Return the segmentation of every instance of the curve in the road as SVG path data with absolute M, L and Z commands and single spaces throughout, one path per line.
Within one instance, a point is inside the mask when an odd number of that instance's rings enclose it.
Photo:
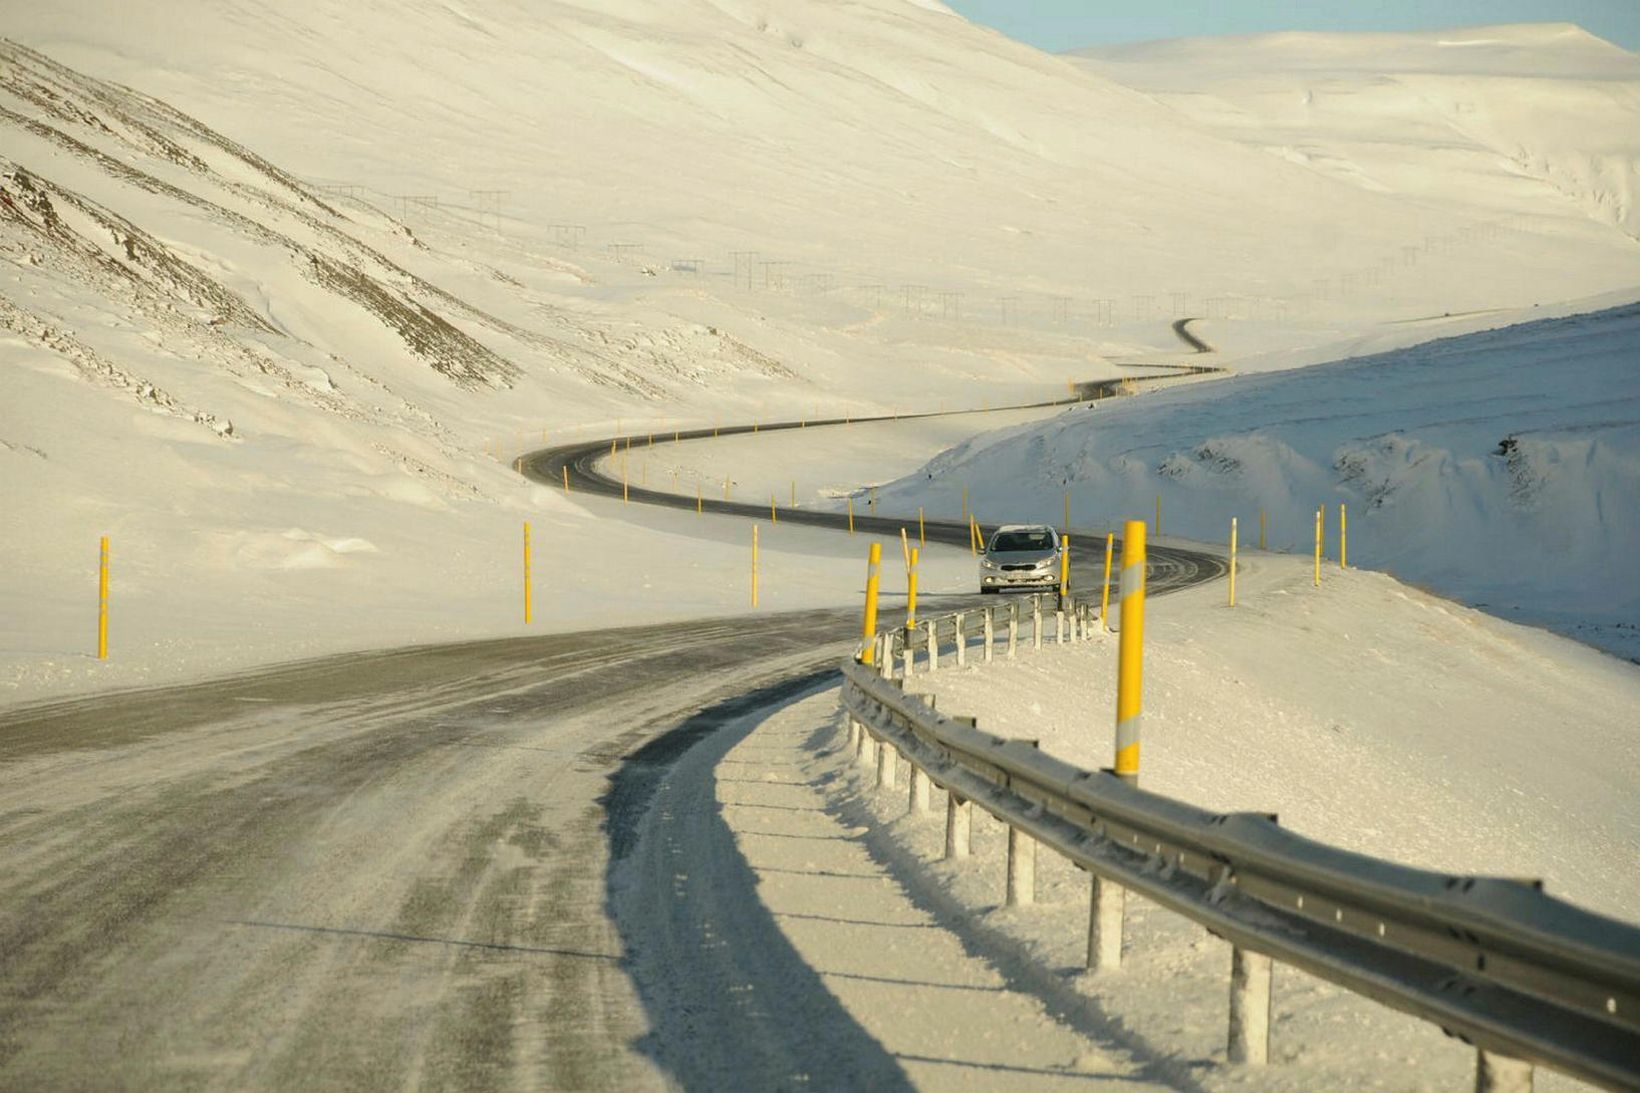
M 623 483 L 603 473 L 598 461 L 626 445 L 660 446 L 690 440 L 797 429 L 844 428 L 857 424 L 979 413 L 987 411 L 954 411 L 906 415 L 764 423 L 756 425 L 678 431 L 672 435 L 630 434 L 539 449 L 520 458 L 520 472 L 543 485 L 561 488 L 567 474 L 571 492 L 626 499 L 636 503 L 704 512 L 756 520 L 768 517 L 767 505 L 692 496 Z M 1152 543 L 1148 547 L 1147 583 L 1156 594 L 1214 579 L 1225 574 L 1225 561 L 1213 553 Z M 849 520 L 847 514 L 790 507 L 780 511 L 781 522 L 848 532 Z M 853 518 L 854 531 L 897 537 L 901 529 L 915 524 L 915 517 L 874 516 L 857 512 Z M 925 520 L 927 539 L 966 550 L 969 543 L 969 529 L 959 521 Z M 1122 380 L 1101 380 L 1078 384 L 1079 391 L 1094 392 L 1089 398 L 1111 397 Z M 1077 404 L 1089 399 L 1081 397 L 999 408 L 991 413 Z M 1086 560 L 1073 553 L 1073 559 L 1079 567 Z

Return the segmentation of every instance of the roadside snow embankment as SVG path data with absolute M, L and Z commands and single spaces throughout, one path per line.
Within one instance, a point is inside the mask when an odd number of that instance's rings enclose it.
M 1242 565 L 1239 607 L 1227 608 L 1221 584 L 1157 598 L 1147 609 L 1142 785 L 1213 810 L 1275 811 L 1285 827 L 1337 846 L 1439 871 L 1544 877 L 1548 892 L 1607 915 L 1640 919 L 1640 739 L 1632 715 L 1640 705 L 1640 669 L 1553 635 L 1502 621 L 1407 587 L 1379 574 L 1331 569 L 1316 590 L 1305 560 L 1255 553 Z M 832 783 L 834 807 L 940 919 L 1067 1012 L 1093 1012 L 1128 1040 L 1192 1062 L 1191 1078 L 1209 1090 L 1245 1083 L 1247 1072 L 1222 1064 L 1228 946 L 1186 920 L 1138 900 L 1130 901 L 1123 968 L 1119 974 L 1083 973 L 1088 913 L 1088 878 L 1054 855 L 1039 856 L 1036 906 L 1003 907 L 1006 827 L 977 813 L 972 860 L 941 862 L 944 807 L 908 813 L 905 791 L 877 792 L 874 778 L 829 738 L 810 776 Z M 1473 1053 L 1431 1027 L 1285 967 L 1276 974 L 1270 1069 L 1259 1073 L 1260 1089 L 1344 1088 L 1369 1072 L 1384 1088 L 1455 1088 L 1473 1067 Z M 1113 636 L 969 667 L 916 675 L 909 689 L 935 695 L 941 712 L 974 716 L 988 733 L 1041 740 L 1042 749 L 1084 767 L 1108 766 L 1112 752 L 1116 642 Z M 1574 1084 L 1544 1073 L 1540 1088 L 1568 1088 Z
M 890 508 L 906 511 L 967 486 L 975 510 L 987 521 L 1059 519 L 1066 489 L 1073 493 L 1073 523 L 1091 515 L 1113 525 L 1125 514 L 1149 514 L 1160 495 L 1165 533 L 1222 542 L 1232 516 L 1240 516 L 1243 542 L 1256 541 L 1259 511 L 1267 512 L 1272 548 L 1308 551 L 1316 505 L 1327 504 L 1329 554 L 1336 549 L 1338 503 L 1349 505 L 1350 558 L 1507 617 L 1542 624 L 1632 658 L 1640 655 L 1640 320 L 1640 304 L 1526 324 L 1297 371 L 1230 379 L 1069 411 L 1050 422 L 992 434 L 953 450 L 880 492 Z

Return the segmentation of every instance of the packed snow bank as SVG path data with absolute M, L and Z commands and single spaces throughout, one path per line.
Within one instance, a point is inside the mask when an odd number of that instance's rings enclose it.
M 1222 543 L 1232 517 L 1239 517 L 1242 544 L 1255 544 L 1262 510 L 1272 549 L 1310 550 L 1315 506 L 1327 506 L 1327 554 L 1336 558 L 1339 504 L 1347 504 L 1350 563 L 1389 571 L 1498 614 L 1549 626 L 1623 655 L 1640 654 L 1640 321 L 1640 304 L 1592 314 L 1531 323 L 1298 371 L 1228 379 L 1070 410 L 1048 423 L 994 433 L 965 444 L 880 491 L 890 508 L 945 507 L 964 485 L 984 520 L 1061 519 L 1066 489 L 1073 498 L 1073 523 L 1114 527 L 1123 517 L 1151 517 L 1159 495 L 1164 533 Z
M 1544 878 L 1549 892 L 1609 916 L 1640 920 L 1640 739 L 1632 712 L 1640 706 L 1640 669 L 1543 631 L 1503 622 L 1372 573 L 1330 571 L 1316 590 L 1304 559 L 1256 553 L 1243 560 L 1237 608 L 1225 607 L 1223 585 L 1187 589 L 1147 604 L 1141 780 L 1144 787 L 1212 809 L 1277 812 L 1284 826 L 1334 845 L 1435 870 Z M 1022 979 L 1034 965 L 1036 989 L 1072 1016 L 1092 1013 L 1118 1021 L 1124 1040 L 1191 1061 L 1190 1079 L 1208 1089 L 1239 1087 L 1248 1074 L 1223 1063 L 1229 946 L 1178 916 L 1133 899 L 1120 974 L 1085 974 L 1088 878 L 1054 855 L 1038 855 L 1038 905 L 1003 907 L 1005 827 L 976 813 L 974 859 L 942 862 L 943 800 L 928 814 L 908 813 L 906 791 L 877 792 L 872 772 L 850 763 L 839 723 L 811 745 L 810 777 L 831 786 L 834 805 L 925 906 Z M 1345 1088 L 1368 1072 L 1386 1088 L 1457 1088 L 1472 1075 L 1473 1050 L 1420 1023 L 1282 966 L 1275 976 L 1271 1067 L 1258 1073 L 1259 1088 L 1294 1090 Z M 1086 768 L 1109 766 L 1113 754 L 1116 641 L 1114 635 L 1003 660 L 915 675 L 909 689 L 935 695 L 942 713 L 977 717 L 980 728 L 997 735 L 1040 739 L 1042 748 Z M 767 745 L 735 773 L 755 780 L 778 754 L 756 733 L 747 742 Z M 1577 1085 L 1542 1073 L 1541 1089 Z

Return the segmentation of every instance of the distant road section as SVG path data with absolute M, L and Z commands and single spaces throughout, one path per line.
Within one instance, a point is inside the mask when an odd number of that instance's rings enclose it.
M 1207 353 L 1216 352 L 1215 348 L 1190 331 L 1188 327 L 1190 323 L 1197 321 L 1199 317 L 1190 317 L 1177 320 L 1171 325 L 1176 336 L 1189 345 L 1198 353 Z

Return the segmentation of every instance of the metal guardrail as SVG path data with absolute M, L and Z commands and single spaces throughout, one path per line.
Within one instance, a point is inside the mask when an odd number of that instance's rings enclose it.
M 937 712 L 925 698 L 907 694 L 892 668 L 909 651 L 939 663 L 941 634 L 965 648 L 971 620 L 984 619 L 985 659 L 992 656 L 994 610 L 923 620 L 917 630 L 879 633 L 875 663 L 845 662 L 842 698 L 862 753 L 871 739 L 881 762 L 909 761 L 915 802 L 919 777 L 948 791 L 948 854 L 959 801 L 976 803 L 1010 827 L 1010 885 L 1019 835 L 1053 849 L 1095 876 L 1095 918 L 1100 881 L 1136 892 L 1199 923 L 1237 947 L 1236 968 L 1247 953 L 1290 965 L 1430 1022 L 1480 1049 L 1480 1088 L 1530 1088 L 1532 1063 L 1615 1089 L 1640 1089 L 1640 927 L 1603 917 L 1545 894 L 1538 882 L 1434 873 L 1339 849 L 1284 831 L 1273 816 L 1250 813 L 1217 814 L 1125 783 L 1110 773 L 1080 769 L 1039 751 L 1031 742 L 1000 738 Z M 1094 612 L 1073 601 L 1060 622 L 1071 641 L 1087 635 Z M 1232 1048 L 1238 1019 L 1232 1002 Z M 966 854 L 967 814 L 960 832 Z M 1031 643 L 1043 641 L 1038 621 Z M 1263 979 L 1267 1020 L 1268 978 Z

